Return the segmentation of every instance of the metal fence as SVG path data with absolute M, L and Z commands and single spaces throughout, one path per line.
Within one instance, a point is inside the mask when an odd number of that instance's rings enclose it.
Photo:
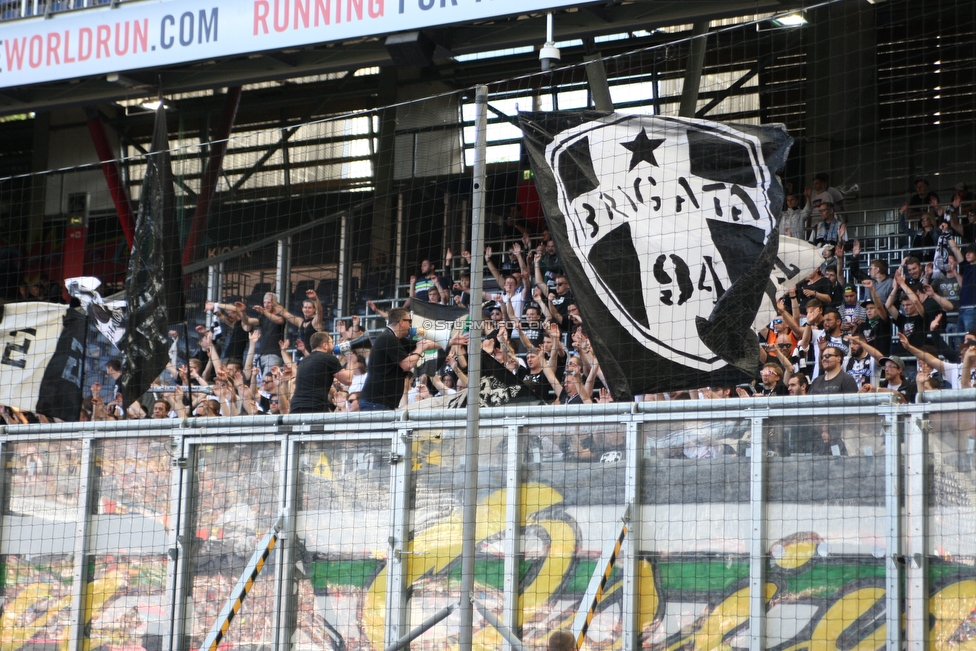
M 927 404 L 893 406 L 880 395 L 681 402 L 484 410 L 480 419 L 475 599 L 529 648 L 543 648 L 552 629 L 586 630 L 584 648 L 898 648 L 949 647 L 972 643 L 971 613 L 976 606 L 976 478 L 973 471 L 976 391 L 926 393 Z M 0 436 L 4 473 L 0 541 L 3 605 L 0 633 L 3 648 L 143 648 L 148 651 L 199 648 L 265 534 L 282 515 L 282 536 L 223 635 L 220 648 L 385 649 L 437 612 L 468 596 L 459 594 L 465 435 L 464 411 L 401 412 L 6 427 Z M 445 648 L 458 642 L 455 614 L 414 640 L 414 648 Z M 508 644 L 486 618 L 475 616 L 472 648 L 499 648 Z M 622 537 L 619 559 L 611 563 L 615 542 Z

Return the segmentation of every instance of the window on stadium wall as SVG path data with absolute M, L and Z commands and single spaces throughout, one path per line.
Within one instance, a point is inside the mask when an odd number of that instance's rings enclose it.
M 975 80 L 973 40 L 976 35 L 976 18 L 963 3 L 941 2 L 936 11 L 906 3 L 892 3 L 878 6 L 878 81 L 881 112 L 880 124 L 885 134 L 897 138 L 914 135 L 921 136 L 938 132 L 943 134 L 970 127 L 976 102 L 968 90 Z

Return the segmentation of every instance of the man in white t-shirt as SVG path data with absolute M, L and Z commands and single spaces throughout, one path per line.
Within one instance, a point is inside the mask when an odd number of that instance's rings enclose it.
M 967 333 L 962 344 L 964 353 L 962 362 L 958 364 L 945 361 L 927 351 L 911 345 L 905 335 L 899 332 L 898 337 L 903 347 L 920 361 L 941 374 L 942 378 L 949 382 L 952 389 L 970 388 L 976 384 L 976 333 Z M 967 366 L 968 359 L 969 378 L 963 380 L 962 375 L 964 370 Z
M 821 203 L 825 202 L 833 204 L 836 210 L 840 211 L 844 211 L 844 197 L 842 193 L 835 188 L 829 187 L 829 176 L 825 173 L 819 173 L 814 177 L 813 184 L 813 191 L 808 187 L 804 189 L 804 194 L 807 200 L 806 204 L 803 209 L 806 218 L 808 219 L 814 209 L 818 209 Z

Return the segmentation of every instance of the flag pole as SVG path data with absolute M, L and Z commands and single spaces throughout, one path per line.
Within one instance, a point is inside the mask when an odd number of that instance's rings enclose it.
M 189 329 L 188 310 L 184 309 L 184 351 L 186 359 L 187 377 L 187 394 L 184 398 L 183 402 L 184 412 L 184 421 L 188 421 L 192 415 L 192 398 L 193 386 L 190 375 L 190 340 Z M 182 384 L 179 375 L 179 370 L 177 367 L 177 375 L 176 379 L 178 384 Z
M 481 374 L 481 328 L 482 312 L 484 229 L 487 131 L 487 86 L 480 85 L 476 87 L 475 108 L 476 139 L 474 153 L 474 173 L 472 191 L 472 246 L 470 319 L 468 354 L 467 420 L 466 425 L 461 564 L 460 628 L 459 651 L 472 651 L 473 626 L 474 558 L 476 543 L 476 524 L 478 491 L 480 394 Z

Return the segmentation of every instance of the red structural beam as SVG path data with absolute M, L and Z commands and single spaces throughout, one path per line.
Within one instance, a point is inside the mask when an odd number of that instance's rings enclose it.
M 206 231 L 209 213 L 221 171 L 223 159 L 227 149 L 227 142 L 234 124 L 241 96 L 241 86 L 236 86 L 228 89 L 218 129 L 212 142 L 208 162 L 202 179 L 197 205 L 186 243 L 182 262 L 184 267 L 192 263 L 196 256 L 197 249 Z
M 135 222 L 128 194 L 121 181 L 118 165 L 117 158 L 109 142 L 99 112 L 90 108 L 87 112 L 87 124 L 114 204 L 125 236 L 130 250 L 133 245 L 134 239 Z

